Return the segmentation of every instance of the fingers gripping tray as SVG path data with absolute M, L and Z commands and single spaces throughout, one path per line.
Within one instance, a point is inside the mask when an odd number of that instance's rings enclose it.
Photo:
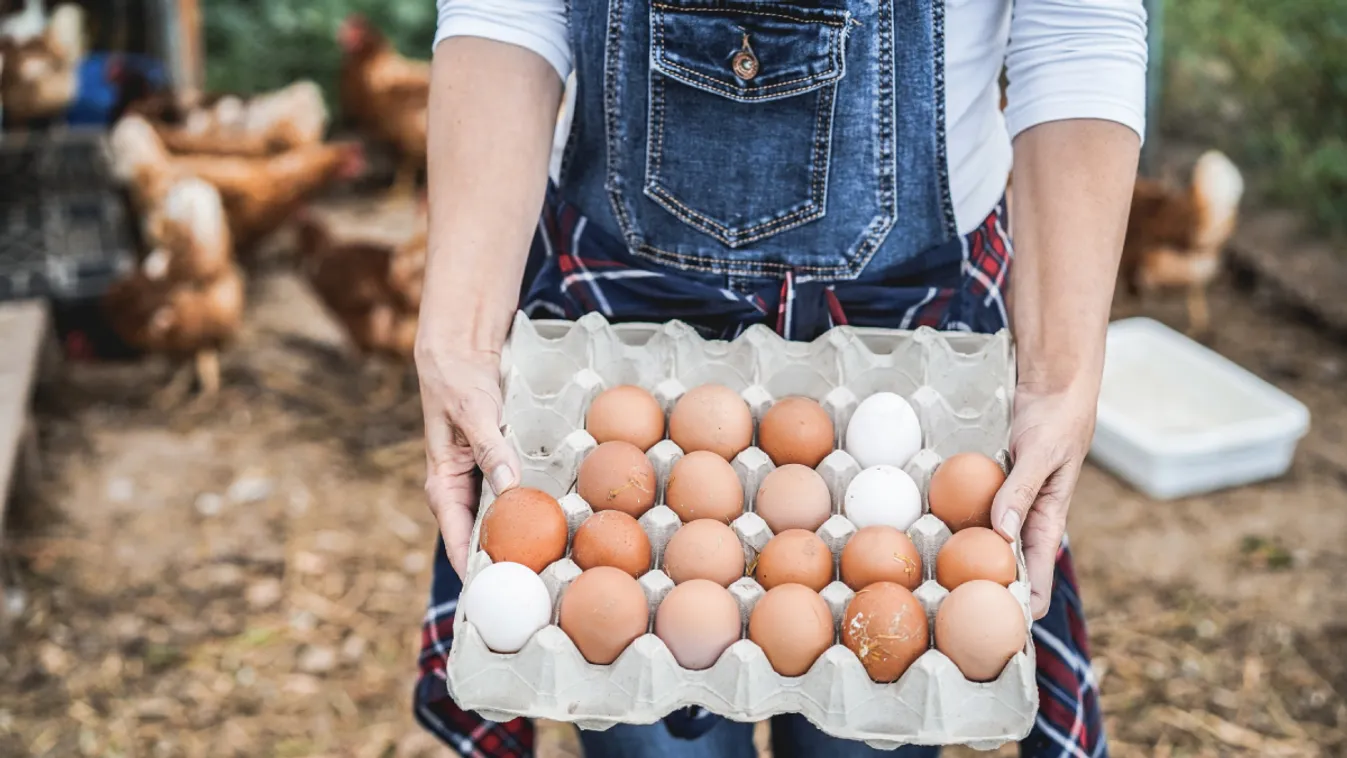
M 578 465 L 597 444 L 583 428 L 587 405 L 606 387 L 635 383 L 652 392 L 668 411 L 685 390 L 712 381 L 739 391 L 758 421 L 776 399 L 799 394 L 818 400 L 833 419 L 839 442 L 858 401 L 881 390 L 909 398 L 921 423 L 924 447 L 905 468 L 921 488 L 924 514 L 907 532 L 922 556 L 924 581 L 915 592 L 934 630 L 935 613 L 948 592 L 934 580 L 935 556 L 951 532 L 925 504 L 930 477 L 945 456 L 974 450 L 1005 460 L 1014 376 L 1013 350 L 1008 332 L 988 335 L 837 327 L 810 343 L 788 343 L 763 326 L 750 328 L 734 341 L 707 341 L 684 323 L 611 325 L 595 313 L 574 322 L 516 320 L 504 355 L 504 422 L 507 440 L 521 454 L 523 483 L 559 498 L 572 535 L 593 510 L 574 490 Z M 765 592 L 750 574 L 729 586 L 741 609 L 743 633 L 708 670 L 683 670 L 650 626 L 609 666 L 589 664 L 556 622 L 561 598 L 581 569 L 566 556 L 541 573 L 553 601 L 553 625 L 544 627 L 516 654 L 493 653 L 458 607 L 448 670 L 450 690 L 459 705 L 498 722 L 521 716 L 572 722 L 587 729 L 604 729 L 617 723 L 649 724 L 681 707 L 696 705 L 738 721 L 756 721 L 781 713 L 800 713 L 827 733 L 884 748 L 905 744 L 966 744 L 988 750 L 1026 736 L 1038 706 L 1032 636 L 993 682 L 967 681 L 952 661 L 931 645 L 896 683 L 872 682 L 856 655 L 840 643 L 836 628 L 854 592 L 838 579 L 838 556 L 857 528 L 842 515 L 842 494 L 861 466 L 839 446 L 817 467 L 832 495 L 833 515 L 816 531 L 834 554 L 834 580 L 820 593 L 834 614 L 834 643 L 802 677 L 776 674 L 762 650 L 745 635 L 749 613 Z M 667 438 L 647 451 L 658 478 L 656 506 L 639 519 L 652 545 L 652 569 L 638 580 L 649 602 L 651 624 L 660 601 L 675 585 L 662 570 L 663 549 L 681 522 L 664 503 L 664 484 L 683 451 Z M 753 512 L 753 496 L 774 464 L 760 449 L 751 446 L 732 461 L 746 492 L 745 513 L 732 523 L 750 567 L 772 534 L 765 522 Z M 485 487 L 471 546 L 467 585 L 492 561 L 479 546 L 480 523 L 495 496 Z M 1029 591 L 1019 544 L 1015 545 L 1018 579 L 1009 587 L 1030 625 Z

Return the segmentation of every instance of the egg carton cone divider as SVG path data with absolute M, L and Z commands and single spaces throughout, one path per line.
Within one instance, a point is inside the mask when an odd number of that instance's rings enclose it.
M 597 444 L 583 428 L 587 407 L 604 388 L 634 383 L 652 392 L 668 413 L 686 389 L 712 381 L 737 390 L 752 409 L 755 425 L 778 398 L 801 394 L 819 401 L 835 423 L 837 449 L 817 467 L 831 495 L 832 515 L 817 531 L 834 555 L 834 580 L 820 592 L 838 625 L 854 592 L 839 580 L 839 555 L 857 529 L 843 514 L 843 492 L 861 468 L 842 448 L 845 426 L 861 400 L 878 391 L 894 391 L 913 403 L 923 430 L 923 449 L 904 467 L 921 490 L 924 515 L 907 530 L 923 560 L 923 581 L 914 593 L 932 622 L 948 592 L 934 580 L 935 557 L 951 530 L 928 511 L 927 493 L 931 476 L 945 457 L 968 450 L 994 455 L 1005 468 L 1015 377 L 1013 346 L 1007 331 L 991 335 L 837 327 L 810 343 L 788 343 L 766 327 L 751 327 L 733 341 L 704 340 L 686 323 L 611 325 L 595 313 L 574 321 L 531 321 L 518 313 L 502 361 L 506 439 L 520 455 L 523 483 L 559 498 L 571 537 L 593 510 L 574 490 L 579 465 Z M 802 677 L 784 677 L 774 672 L 761 648 L 747 638 L 747 618 L 764 592 L 750 570 L 773 533 L 753 509 L 757 487 L 775 466 L 757 446 L 746 449 L 732 463 L 745 491 L 745 513 L 730 523 L 744 550 L 748 575 L 729 586 L 740 607 L 743 636 L 708 670 L 683 670 L 653 631 L 654 611 L 674 584 L 663 571 L 663 550 L 682 523 L 664 501 L 668 473 L 684 452 L 667 438 L 647 451 L 657 475 L 656 505 L 639 520 L 651 541 L 652 569 L 638 580 L 649 603 L 648 629 L 609 666 L 590 665 L 555 621 L 567 587 L 582 571 L 567 555 L 540 574 L 553 602 L 553 624 L 542 629 L 516 654 L 492 652 L 459 607 L 447 675 L 451 692 L 459 705 L 498 722 L 521 716 L 571 722 L 588 729 L 605 729 L 617 723 L 652 724 L 676 709 L 697 704 L 736 721 L 757 721 L 779 713 L 800 713 L 827 733 L 884 748 L 905 744 L 963 744 L 986 751 L 1028 735 L 1038 706 L 1032 635 L 994 682 L 968 682 L 950 659 L 931 646 L 895 684 L 875 684 L 835 632 L 835 642 Z M 479 545 L 480 524 L 495 497 L 485 486 L 470 546 L 467 585 L 492 561 Z M 1029 592 L 1020 545 L 1015 543 L 1018 579 L 1009 586 L 1030 626 Z

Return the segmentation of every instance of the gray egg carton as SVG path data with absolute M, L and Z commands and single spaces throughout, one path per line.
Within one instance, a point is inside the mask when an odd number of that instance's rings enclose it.
M 838 579 L 840 552 L 857 529 L 842 513 L 843 493 L 861 466 L 841 448 L 846 424 L 862 398 L 887 390 L 910 399 L 923 428 L 923 448 L 905 468 L 921 489 L 925 514 L 907 531 L 922 557 L 924 581 L 914 593 L 926 610 L 933 634 L 935 613 L 948 592 L 934 580 L 935 556 L 951 533 L 925 502 L 931 475 L 944 457 L 968 450 L 993 455 L 1005 465 L 1014 374 L 1013 346 L 1007 331 L 991 335 L 836 327 L 810 343 L 789 343 L 765 327 L 752 327 L 732 342 L 705 340 L 685 323 L 612 325 L 593 313 L 574 322 L 516 319 L 504 358 L 504 432 L 523 462 L 522 483 L 557 496 L 566 515 L 571 537 L 593 510 L 574 490 L 579 464 L 597 443 L 582 427 L 590 401 L 606 387 L 635 383 L 651 391 L 668 412 L 686 389 L 705 383 L 722 383 L 742 393 L 757 422 L 775 399 L 800 394 L 818 400 L 835 422 L 837 448 L 817 468 L 831 491 L 833 515 L 816 531 L 834 554 L 834 580 L 820 592 L 838 625 L 853 592 Z M 709 670 L 684 670 L 652 630 L 655 609 L 674 584 L 662 570 L 663 550 L 681 522 L 664 503 L 665 482 L 683 451 L 667 437 L 647 451 L 658 477 L 656 506 L 639 519 L 652 545 L 652 569 L 638 580 L 649 601 L 651 626 L 612 665 L 590 665 L 556 623 L 561 596 L 581 571 L 568 555 L 541 572 L 553 600 L 553 624 L 542 629 L 516 654 L 492 653 L 458 607 L 448 670 L 449 688 L 459 706 L 498 722 L 521 716 L 572 722 L 585 729 L 605 729 L 617 723 L 650 724 L 680 707 L 698 705 L 737 721 L 758 721 L 780 713 L 800 713 L 827 733 L 883 749 L 905 744 L 964 744 L 986 751 L 1029 734 L 1038 704 L 1032 636 L 992 683 L 971 683 L 933 644 L 895 684 L 875 684 L 835 630 L 834 643 L 802 677 L 781 677 L 746 633 L 749 614 L 764 590 L 749 574 L 728 588 L 742 608 L 743 634 Z M 745 513 L 732 522 L 750 568 L 773 534 L 753 509 L 758 484 L 775 467 L 764 451 L 750 446 L 732 461 L 746 492 Z M 485 487 L 469 560 L 467 584 L 492 560 L 480 549 L 478 530 L 494 496 Z M 1026 627 L 1032 624 L 1023 555 L 1016 542 L 1017 579 L 1009 589 L 1023 607 Z

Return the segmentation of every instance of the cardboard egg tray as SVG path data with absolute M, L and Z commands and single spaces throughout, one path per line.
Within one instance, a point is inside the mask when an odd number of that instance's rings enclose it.
M 933 632 L 935 612 L 948 592 L 934 581 L 935 556 L 951 531 L 929 512 L 925 499 L 931 475 L 945 456 L 974 450 L 1005 460 L 1014 376 L 1013 346 L 1007 332 L 990 335 L 837 327 L 810 343 L 788 343 L 765 327 L 752 327 L 733 341 L 706 341 L 685 323 L 611 325 L 595 313 L 576 321 L 533 321 L 517 316 L 504 357 L 504 425 L 523 462 L 522 483 L 557 496 L 566 515 L 571 537 L 593 510 L 574 490 L 578 465 L 597 443 L 583 428 L 588 403 L 604 388 L 635 383 L 651 391 L 668 411 L 687 388 L 716 382 L 740 391 L 758 421 L 776 398 L 802 394 L 820 402 L 835 422 L 837 449 L 817 467 L 831 493 L 834 513 L 817 532 L 834 554 L 834 581 L 821 592 L 837 624 L 854 593 L 838 579 L 838 556 L 856 528 L 841 514 L 844 491 L 861 467 L 841 447 L 847 423 L 861 399 L 879 391 L 892 391 L 911 400 L 923 428 L 923 448 L 905 468 L 922 489 L 924 514 L 908 531 L 922 557 L 924 581 L 914 593 L 926 609 Z M 617 723 L 648 724 L 683 706 L 698 705 L 737 721 L 758 721 L 778 713 L 798 712 L 827 733 L 884 748 L 905 744 L 964 744 L 989 750 L 1029 734 L 1038 705 L 1032 636 L 992 683 L 971 683 L 932 645 L 895 684 L 873 683 L 857 657 L 837 640 L 802 677 L 779 676 L 746 634 L 748 615 L 764 591 L 750 575 L 730 585 L 742 613 L 745 634 L 708 670 L 681 669 L 664 643 L 651 632 L 639 638 L 610 666 L 590 665 L 555 622 L 562 594 L 581 569 L 566 556 L 541 573 L 554 602 L 553 625 L 543 628 L 516 654 L 490 652 L 459 606 L 448 672 L 450 690 L 460 706 L 500 722 L 520 715 L 575 723 L 583 729 L 604 729 Z M 656 506 L 640 519 L 653 547 L 652 569 L 638 580 L 649 600 L 650 618 L 673 583 L 661 570 L 663 550 L 681 522 L 664 503 L 664 485 L 681 449 L 667 438 L 647 451 L 658 477 Z M 742 544 L 748 567 L 773 535 L 752 507 L 757 487 L 774 466 L 764 451 L 751 446 L 732 462 L 744 486 L 746 512 L 731 524 Z M 495 497 L 485 488 L 472 540 L 468 584 L 491 560 L 479 547 L 480 520 Z M 1030 625 L 1029 592 L 1020 545 L 1014 545 L 1019 575 L 1010 588 Z

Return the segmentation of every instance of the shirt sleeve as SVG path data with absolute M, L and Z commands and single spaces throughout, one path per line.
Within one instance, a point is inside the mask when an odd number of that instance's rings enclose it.
M 1081 118 L 1094 118 L 1123 123 L 1144 138 L 1146 113 L 1147 17 L 1142 0 L 1014 0 L 1006 65 L 1008 82 L 1006 121 L 1012 139 L 1024 130 L 1044 122 Z
M 448 37 L 461 36 L 480 37 L 523 47 L 544 57 L 564 81 L 572 70 L 573 60 L 569 44 L 565 0 L 437 0 L 438 19 L 434 47 Z

